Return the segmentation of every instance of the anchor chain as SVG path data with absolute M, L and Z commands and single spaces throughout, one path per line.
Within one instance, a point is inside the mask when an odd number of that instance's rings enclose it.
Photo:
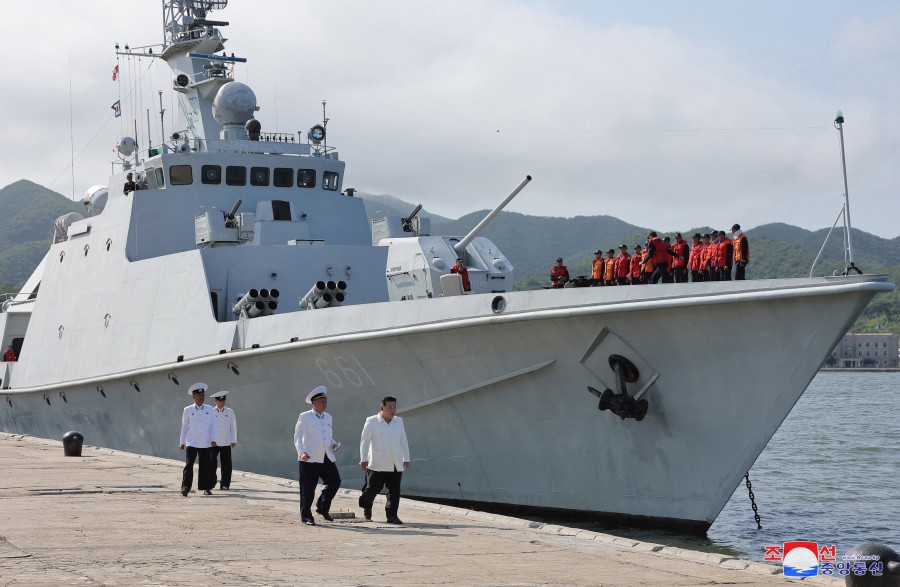
M 758 513 L 758 509 L 755 500 L 755 496 L 752 490 L 752 486 L 749 477 L 749 471 L 745 475 L 746 486 L 748 490 L 749 498 L 751 502 L 751 506 L 754 513 L 754 517 L 757 524 L 757 529 L 761 530 L 762 528 L 760 521 L 761 519 Z

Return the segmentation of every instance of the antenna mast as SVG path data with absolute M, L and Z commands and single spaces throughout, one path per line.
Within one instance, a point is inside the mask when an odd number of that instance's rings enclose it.
M 855 266 L 853 254 L 851 235 L 851 227 L 847 176 L 843 130 L 844 117 L 841 111 L 838 111 L 834 122 L 835 126 L 839 131 L 844 188 L 844 208 L 845 230 L 847 249 L 847 265 L 843 273 L 845 275 L 849 275 L 852 270 L 858 274 L 862 274 L 861 270 Z

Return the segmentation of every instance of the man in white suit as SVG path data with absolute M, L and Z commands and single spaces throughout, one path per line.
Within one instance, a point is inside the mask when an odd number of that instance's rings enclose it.
M 304 524 L 312 526 L 316 525 L 311 510 L 315 490 L 317 482 L 321 478 L 324 485 L 316 506 L 316 512 L 329 522 L 334 520 L 329 513 L 332 501 L 340 486 L 341 479 L 336 464 L 335 452 L 339 449 L 341 443 L 334 440 L 332 434 L 332 416 L 325 411 L 327 407 L 327 390 L 325 386 L 318 386 L 310 392 L 306 398 L 306 403 L 312 404 L 312 409 L 300 414 L 294 431 L 294 442 L 299 462 L 299 478 L 301 489 L 301 519 Z
M 399 504 L 402 473 L 410 466 L 410 456 L 407 438 L 402 419 L 396 415 L 396 397 L 386 396 L 382 399 L 379 413 L 367 418 L 361 435 L 360 452 L 360 467 L 365 472 L 366 480 L 363 492 L 359 499 L 359 506 L 363 509 L 366 520 L 371 520 L 371 509 L 376 496 L 387 484 L 388 494 L 385 510 L 388 524 L 403 524 L 397 516 Z

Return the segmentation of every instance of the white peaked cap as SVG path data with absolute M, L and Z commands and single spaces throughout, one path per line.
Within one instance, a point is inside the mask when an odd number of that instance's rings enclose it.
M 313 389 L 306 397 L 306 403 L 311 404 L 315 396 L 320 395 L 327 395 L 327 388 L 320 385 Z
M 211 395 L 211 397 L 216 398 L 224 397 L 225 396 L 229 394 L 229 391 L 219 391 Z
M 208 385 L 202 382 L 198 382 L 189 387 L 188 391 L 188 395 L 193 395 L 193 392 L 199 390 L 204 392 L 208 389 Z

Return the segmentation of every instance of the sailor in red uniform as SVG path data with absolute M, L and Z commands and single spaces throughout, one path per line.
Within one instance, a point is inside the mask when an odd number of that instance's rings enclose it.
M 469 281 L 467 269 L 464 264 L 461 258 L 458 257 L 455 264 L 450 268 L 450 272 L 460 274 L 462 279 L 462 286 L 464 291 L 467 292 L 471 291 L 470 281 Z
M 13 362 L 17 361 L 17 357 L 14 349 L 12 345 L 9 345 L 5 351 L 3 357 L 3 362 Z
M 551 281 L 551 288 L 563 288 L 569 280 L 569 274 L 567 268 L 563 263 L 563 258 L 558 258 L 555 265 L 551 267 L 550 277 Z
M 687 282 L 686 268 L 688 264 L 690 250 L 690 246 L 682 237 L 681 233 L 675 233 L 675 242 L 671 247 L 673 254 L 673 275 L 675 283 L 683 283 Z

